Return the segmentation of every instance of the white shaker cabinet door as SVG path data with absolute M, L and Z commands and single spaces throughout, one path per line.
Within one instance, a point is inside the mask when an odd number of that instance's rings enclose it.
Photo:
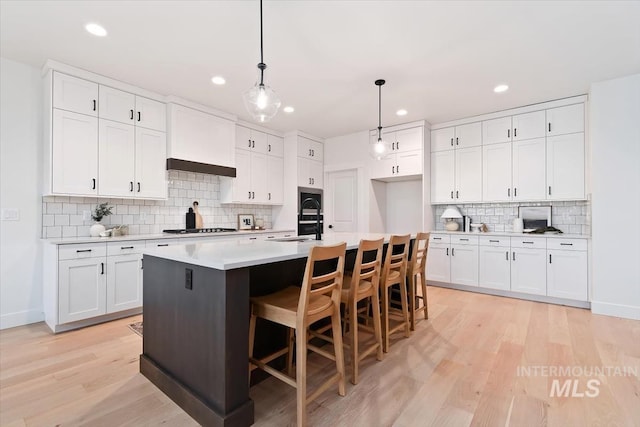
M 422 168 L 423 154 L 422 150 L 415 150 L 413 151 L 403 152 L 399 152 L 395 155 L 396 159 L 395 167 L 396 167 L 394 176 L 404 176 L 417 175 L 422 174 Z
M 267 165 L 267 156 L 268 155 L 256 152 L 252 152 L 251 155 L 251 182 L 250 186 L 251 196 L 251 202 L 266 204 L 268 202 Z
M 53 76 L 53 107 L 56 108 L 97 117 L 98 113 L 98 84 L 93 82 L 59 73 L 54 71 Z
M 449 245 L 442 245 L 430 244 L 427 254 L 426 276 L 429 281 L 445 282 L 449 283 L 451 278 L 450 261 L 450 249 Z
M 545 110 L 512 116 L 513 136 L 513 141 L 524 140 L 528 139 L 541 138 L 545 137 Z
M 434 152 L 454 149 L 455 129 L 454 127 L 448 127 L 450 128 L 445 128 L 431 131 L 431 151 Z
M 553 200 L 562 199 L 585 199 L 585 154 L 584 133 L 574 133 L 560 136 L 547 137 L 547 199 Z
M 517 141 L 512 142 L 512 165 L 513 169 L 512 176 L 513 187 L 512 196 L 514 201 L 525 200 L 544 200 L 546 196 L 545 191 L 546 187 L 545 182 L 546 178 L 545 167 L 546 156 L 545 155 L 545 137 L 531 140 Z
M 323 180 L 324 176 L 323 163 L 312 159 L 309 163 L 309 171 L 311 179 L 311 187 L 321 189 L 323 188 Z
M 584 103 L 570 105 L 546 110 L 547 136 L 551 136 L 567 134 L 571 133 L 584 132 Z
M 129 255 L 123 255 L 109 256 L 107 260 L 106 313 L 112 313 L 142 306 L 142 254 L 131 254 Z
M 582 301 L 588 301 L 588 285 L 587 274 L 588 270 L 587 251 L 557 250 L 549 250 L 547 256 L 547 295 L 553 297 L 564 298 Z
M 481 246 L 479 249 L 479 287 L 504 290 L 510 290 L 510 273 L 511 275 L 509 247 L 497 247 Z
M 251 202 L 251 153 L 248 151 L 238 149 L 235 154 L 236 160 L 236 176 L 233 180 L 233 202 L 244 202 L 248 203 Z
M 546 278 L 546 249 L 512 248 L 511 253 L 511 291 L 542 295 L 547 295 Z
M 135 196 L 134 170 L 135 166 L 135 134 L 134 125 L 100 119 L 99 124 L 99 194 L 103 196 L 118 196 L 131 197 Z
M 284 138 L 272 135 L 267 135 L 267 153 L 271 156 L 283 157 L 284 153 Z
M 106 271 L 105 258 L 88 258 L 84 259 L 63 260 L 59 262 L 59 276 L 58 280 L 59 300 L 59 323 L 62 324 L 85 319 L 105 314 L 106 310 Z
M 166 132 L 166 110 L 167 108 L 165 103 L 139 96 L 136 96 L 135 101 L 136 114 L 134 118 L 136 126 L 159 131 Z
M 83 195 L 98 195 L 98 118 L 62 110 L 53 109 L 52 165 L 52 192 L 58 194 Z
M 268 203 L 278 205 L 283 203 L 284 174 L 283 157 L 267 156 L 267 188 L 268 192 L 267 195 Z
M 472 286 L 478 286 L 478 245 L 451 245 L 451 283 Z
M 456 202 L 477 202 L 482 201 L 482 146 L 455 150 L 455 181 L 456 185 L 455 192 L 455 198 Z
M 106 86 L 100 85 L 99 88 L 99 118 L 129 124 L 134 124 L 135 115 L 135 95 L 130 93 L 126 92 Z
M 393 133 L 395 137 L 394 141 L 388 140 L 388 142 L 392 142 L 395 144 L 392 150 L 400 153 L 410 151 L 419 150 L 423 149 L 423 127 L 417 127 L 398 131 Z
M 481 122 L 475 122 L 477 123 L 472 123 L 455 127 L 455 148 L 466 148 L 478 146 L 482 145 L 482 127 Z
M 432 202 L 439 203 L 454 202 L 455 172 L 455 150 L 448 150 L 446 151 L 435 152 L 431 154 L 431 194 Z
M 508 142 L 507 143 L 493 144 L 483 146 L 483 154 L 482 158 L 483 164 L 482 172 L 483 176 L 482 182 L 483 188 L 483 201 L 487 202 L 498 201 L 507 201 L 511 200 L 512 188 L 512 162 L 511 158 L 512 152 L 512 144 Z
M 483 121 L 482 124 L 482 141 L 483 145 L 510 142 L 512 139 L 512 119 L 510 116 L 501 118 Z
M 142 128 L 136 128 L 136 151 L 135 184 L 134 193 L 136 197 L 153 198 L 167 198 L 166 160 L 166 133 L 150 129 Z

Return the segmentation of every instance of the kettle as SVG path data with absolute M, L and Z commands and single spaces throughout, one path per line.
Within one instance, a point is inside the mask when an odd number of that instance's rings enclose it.
M 523 218 L 519 217 L 513 219 L 513 232 L 516 233 L 523 233 L 524 229 L 524 225 Z

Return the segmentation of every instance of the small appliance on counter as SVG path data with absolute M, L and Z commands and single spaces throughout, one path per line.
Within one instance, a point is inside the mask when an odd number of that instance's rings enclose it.
M 468 216 L 463 216 L 463 220 L 462 223 L 463 227 L 462 231 L 465 232 L 471 232 L 471 218 Z
M 551 206 L 531 206 L 527 207 L 523 206 L 518 206 L 518 217 L 522 219 L 523 223 L 521 232 L 528 233 L 533 232 L 536 230 L 552 226 L 551 219 L 552 219 L 551 210 Z

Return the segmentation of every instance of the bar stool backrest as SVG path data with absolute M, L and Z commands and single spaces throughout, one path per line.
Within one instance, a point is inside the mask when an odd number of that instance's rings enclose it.
M 349 300 L 353 302 L 353 298 L 357 295 L 363 287 L 368 286 L 362 281 L 370 282 L 374 289 L 378 290 L 381 272 L 381 268 L 383 248 L 384 238 L 376 240 L 362 240 L 360 241 L 352 276 L 351 286 L 349 290 Z M 369 259 L 374 255 L 373 261 L 364 262 L 365 253 Z
M 410 234 L 405 235 L 392 235 L 389 242 L 386 255 L 382 273 L 382 281 L 385 282 L 389 279 L 393 272 L 399 272 L 401 279 L 406 276 L 407 263 L 410 241 Z M 402 251 L 398 253 L 394 254 L 394 249 L 398 247 L 402 247 Z

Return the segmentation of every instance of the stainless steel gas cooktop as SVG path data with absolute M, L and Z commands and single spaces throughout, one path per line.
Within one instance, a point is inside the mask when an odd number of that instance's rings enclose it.
M 215 228 L 210 228 L 188 229 L 171 229 L 163 230 L 163 233 L 179 234 L 198 233 L 211 233 L 230 232 L 234 232 L 238 230 L 231 228 L 223 228 L 217 227 Z

